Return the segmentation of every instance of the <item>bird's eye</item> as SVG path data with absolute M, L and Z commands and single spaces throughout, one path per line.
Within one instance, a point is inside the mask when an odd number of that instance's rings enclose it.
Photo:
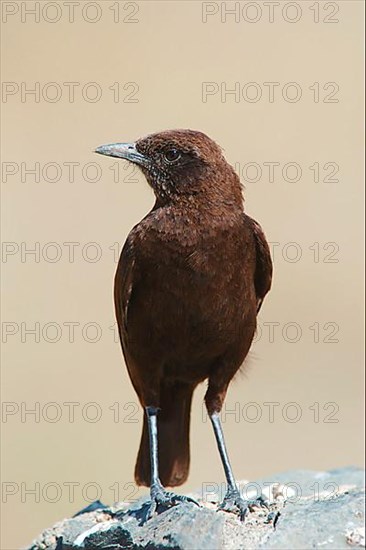
M 173 148 L 171 149 L 169 149 L 164 152 L 164 160 L 165 160 L 170 163 L 176 162 L 181 156 L 180 152 L 177 149 Z

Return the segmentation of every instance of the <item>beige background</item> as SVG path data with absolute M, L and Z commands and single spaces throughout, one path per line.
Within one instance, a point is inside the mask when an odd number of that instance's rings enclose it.
M 119 163 L 121 181 L 114 184 L 111 159 L 94 156 L 91 149 L 103 143 L 132 140 L 155 130 L 178 127 L 201 129 L 220 143 L 232 164 L 258 163 L 264 171 L 259 182 L 246 181 L 246 210 L 262 224 L 271 243 L 279 243 L 274 253 L 275 275 L 273 289 L 260 314 L 262 333 L 253 346 L 247 372 L 233 383 L 227 399 L 227 410 L 237 411 L 224 419 L 228 446 L 238 479 L 275 478 L 275 473 L 295 468 L 326 469 L 362 463 L 362 228 L 362 42 L 363 1 L 332 2 L 340 11 L 335 15 L 320 2 L 318 24 L 308 2 L 298 2 L 303 14 L 297 23 L 286 22 L 279 7 L 273 23 L 268 22 L 268 8 L 258 1 L 263 17 L 255 24 L 230 16 L 222 23 L 219 12 L 203 24 L 201 2 L 140 2 L 135 23 L 113 23 L 112 2 L 98 2 L 103 16 L 94 25 L 81 18 L 81 6 L 75 10 L 75 23 L 68 22 L 66 8 L 59 2 L 62 18 L 54 24 L 45 21 L 55 17 L 52 6 L 37 24 L 29 15 L 22 24 L 20 12 L 2 23 L 2 79 L 7 82 L 25 83 L 29 87 L 57 82 L 64 95 L 54 103 L 14 94 L 2 103 L 3 162 L 15 162 L 20 170 L 2 183 L 2 240 L 14 245 L 13 255 L 3 256 L 2 311 L 3 331 L 17 330 L 3 345 L 2 398 L 9 415 L 2 420 L 2 549 L 15 549 L 27 544 L 44 527 L 88 504 L 83 491 L 93 500 L 92 483 L 101 486 L 101 500 L 110 504 L 117 494 L 110 487 L 119 487 L 119 499 L 130 498 L 134 463 L 140 435 L 140 413 L 113 334 L 112 284 L 115 268 L 114 243 L 123 243 L 131 227 L 150 209 L 154 199 L 141 174 L 130 183 L 125 164 Z M 180 489 L 185 492 L 200 487 L 203 482 L 223 482 L 223 473 L 210 428 L 202 416 L 203 386 L 195 395 L 192 426 L 192 466 L 189 482 Z M 256 103 L 213 95 L 202 101 L 202 82 L 227 83 L 227 88 L 252 82 L 260 84 L 263 98 Z M 38 161 L 42 170 L 47 163 L 59 163 L 62 171 L 59 181 L 51 183 L 52 169 L 35 184 L 32 174 L 21 178 L 21 162 L 29 169 Z M 23 243 L 29 248 L 55 242 L 61 251 L 60 261 L 50 262 L 56 248 L 48 248 L 38 262 L 15 251 Z M 101 100 L 94 103 L 84 100 L 79 90 L 88 82 L 96 82 L 102 91 Z M 296 162 L 303 171 L 299 182 L 286 182 L 280 172 L 287 162 Z M 103 336 L 93 344 L 82 338 L 81 328 L 90 322 L 98 323 Z M 297 82 L 303 93 L 295 104 L 283 99 L 281 92 L 287 82 Z M 81 248 L 90 242 L 98 243 L 103 256 L 95 263 L 82 259 Z M 83 178 L 81 168 L 89 162 L 97 162 L 103 174 L 95 184 Z M 23 331 L 38 322 L 45 332 L 38 343 Z M 332 88 L 322 89 L 327 82 L 338 83 L 337 103 L 323 103 Z M 333 167 L 322 168 L 328 161 L 339 165 L 338 182 L 323 182 Z M 64 82 L 79 82 L 74 103 L 69 102 Z M 134 88 L 122 89 L 127 82 L 137 82 L 136 103 L 122 102 Z M 37 406 L 42 410 L 38 423 L 30 414 L 22 418 L 20 410 Z M 264 162 L 281 163 L 271 184 Z M 78 242 L 74 262 L 69 262 L 65 242 Z M 269 103 L 266 82 L 279 82 L 274 101 Z M 115 103 L 109 86 L 120 82 L 121 100 Z M 66 162 L 77 162 L 74 182 L 69 181 Z M 96 423 L 89 421 L 97 410 L 85 404 L 96 402 L 103 417 Z M 76 322 L 74 343 L 69 342 L 66 322 Z M 69 421 L 67 402 L 76 402 L 74 423 Z M 50 343 L 56 331 L 46 323 L 57 323 L 61 331 L 58 342 Z M 319 162 L 321 182 L 314 182 L 314 172 L 308 168 Z M 314 102 L 313 82 L 320 82 L 320 102 Z M 121 3 L 121 19 L 136 9 Z M 279 323 L 271 343 L 267 323 Z M 78 483 L 71 503 L 66 483 Z M 270 423 L 268 402 L 279 402 Z M 294 343 L 297 328 L 286 323 L 298 323 L 302 337 Z M 315 342 L 314 322 L 319 324 L 319 342 Z M 39 487 L 39 498 L 25 491 Z M 340 19 L 338 23 L 324 23 L 324 17 Z M 296 412 L 301 415 L 297 423 L 288 421 Z M 302 256 L 296 263 L 290 261 L 296 251 Z M 113 417 L 118 401 L 120 418 Z M 91 327 L 86 338 L 95 338 Z M 51 423 L 56 412 L 62 418 Z M 261 414 L 256 423 L 247 420 Z M 295 11 L 284 14 L 293 19 Z

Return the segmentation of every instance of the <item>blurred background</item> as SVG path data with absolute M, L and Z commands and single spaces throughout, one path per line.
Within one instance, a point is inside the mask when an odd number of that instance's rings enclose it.
M 95 146 L 116 141 L 132 141 L 148 133 L 170 128 L 200 129 L 218 142 L 244 182 L 246 211 L 261 223 L 271 244 L 275 270 L 273 288 L 261 309 L 258 332 L 244 373 L 232 383 L 222 416 L 230 455 L 237 478 L 251 480 L 262 477 L 274 481 L 277 472 L 295 469 L 328 469 L 363 463 L 363 280 L 362 67 L 363 3 L 358 1 L 316 2 L 205 2 L 196 1 L 80 2 L 2 2 L 2 273 L 2 548 L 8 550 L 25 546 L 44 528 L 98 499 L 106 503 L 133 499 L 145 493 L 133 485 L 133 471 L 140 435 L 142 413 L 126 372 L 116 334 L 112 293 L 113 279 L 120 248 L 131 228 L 152 208 L 154 197 L 141 174 L 126 163 L 92 154 Z M 191 474 L 181 493 L 206 487 L 205 483 L 222 483 L 224 478 L 213 435 L 202 405 L 204 385 L 194 395 L 191 436 Z

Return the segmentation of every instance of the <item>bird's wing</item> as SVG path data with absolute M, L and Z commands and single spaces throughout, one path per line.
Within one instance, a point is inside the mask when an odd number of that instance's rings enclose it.
M 257 301 L 257 313 L 259 312 L 264 298 L 270 289 L 271 287 L 273 268 L 269 246 L 261 226 L 253 219 L 245 214 L 244 214 L 247 224 L 249 224 L 252 229 L 255 242 L 256 260 L 254 279 Z
M 129 302 L 132 294 L 133 286 L 136 282 L 135 258 L 133 242 L 133 233 L 131 232 L 126 241 L 123 247 L 116 272 L 114 286 L 114 297 L 116 318 L 121 342 L 124 354 L 126 350 L 128 336 L 127 333 L 127 319 Z

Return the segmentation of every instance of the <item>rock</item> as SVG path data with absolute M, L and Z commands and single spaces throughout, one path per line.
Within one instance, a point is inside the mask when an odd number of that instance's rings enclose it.
M 337 550 L 365 547 L 364 522 L 364 471 L 356 468 L 346 468 L 327 472 L 293 471 L 278 475 L 269 481 L 262 480 L 255 484 L 239 483 L 244 497 L 255 498 L 258 487 L 269 500 L 269 509 L 256 508 L 248 514 L 244 524 L 233 514 L 217 510 L 217 504 L 222 497 L 217 490 L 204 495 L 191 495 L 200 502 L 200 507 L 190 503 L 182 503 L 155 516 L 145 523 L 144 518 L 148 504 L 148 499 L 142 499 L 132 505 L 121 503 L 108 507 L 98 502 L 82 511 L 70 519 L 63 520 L 45 531 L 34 541 L 28 550 L 120 550 L 124 549 L 143 550 L 195 550 L 203 548 L 213 550 L 225 549 L 229 550 L 280 549 L 304 550 L 317 548 Z
M 360 527 L 349 531 L 346 533 L 347 543 L 351 546 L 365 547 L 365 527 Z

